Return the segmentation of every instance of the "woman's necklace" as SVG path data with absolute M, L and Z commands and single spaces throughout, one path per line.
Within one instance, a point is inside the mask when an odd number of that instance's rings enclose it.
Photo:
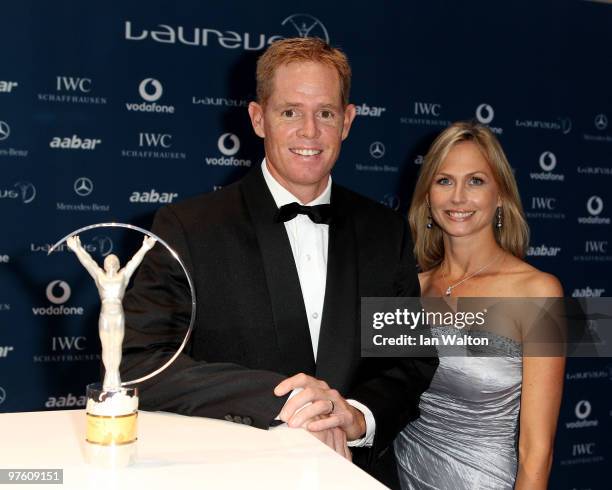
M 500 257 L 501 253 L 498 253 L 492 260 L 474 272 L 468 275 L 455 284 L 449 285 L 445 291 L 445 296 L 450 297 L 452 293 L 452 290 L 460 285 L 483 271 L 491 265 Z M 441 266 L 442 274 L 442 278 L 445 283 L 446 281 L 446 274 Z

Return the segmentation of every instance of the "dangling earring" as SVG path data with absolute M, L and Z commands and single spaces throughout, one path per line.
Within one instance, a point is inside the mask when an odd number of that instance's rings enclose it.
M 496 211 L 496 227 L 497 229 L 501 229 L 503 225 L 502 218 L 502 208 L 503 207 L 499 206 Z
M 430 230 L 433 228 L 433 220 L 431 214 L 431 209 L 429 203 L 427 204 L 428 210 L 428 214 L 426 227 L 429 231 Z

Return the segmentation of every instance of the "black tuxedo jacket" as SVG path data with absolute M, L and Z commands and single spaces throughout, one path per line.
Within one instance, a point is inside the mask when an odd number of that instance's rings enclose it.
M 277 208 L 258 167 L 239 182 L 221 190 L 159 209 L 152 229 L 178 252 L 193 276 L 197 297 L 196 326 L 187 349 L 170 368 L 141 386 L 141 408 L 216 418 L 268 428 L 287 399 L 274 396 L 273 389 L 283 378 L 302 372 L 324 380 L 346 398 L 357 399 L 371 410 L 377 422 L 373 449 L 355 457 L 369 470 L 386 452 L 396 434 L 410 421 L 417 417 L 419 396 L 427 388 L 437 365 L 437 359 L 377 359 L 360 357 L 360 298 L 370 296 L 419 296 L 419 289 L 411 242 L 404 219 L 388 209 L 335 184 L 330 195 L 335 217 L 329 229 L 328 270 L 317 360 L 313 357 L 312 345 L 297 272 L 284 224 L 273 221 Z M 190 312 L 189 290 L 180 268 L 158 244 L 146 257 L 124 302 L 127 324 L 121 376 L 129 380 L 157 368 L 175 352 L 183 336 Z

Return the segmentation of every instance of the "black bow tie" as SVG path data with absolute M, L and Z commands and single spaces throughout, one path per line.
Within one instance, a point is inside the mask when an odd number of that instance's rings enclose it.
M 323 204 L 311 206 L 305 206 L 295 202 L 281 206 L 278 211 L 275 218 L 275 222 L 286 222 L 291 220 L 299 214 L 303 214 L 308 216 L 312 222 L 319 224 L 330 224 L 332 220 L 332 209 L 330 204 Z

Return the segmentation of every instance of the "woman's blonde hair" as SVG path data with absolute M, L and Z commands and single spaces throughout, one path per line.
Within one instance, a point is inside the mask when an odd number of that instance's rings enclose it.
M 497 138 L 486 126 L 470 121 L 462 121 L 454 123 L 444 130 L 434 141 L 425 158 L 416 185 L 409 212 L 409 221 L 415 245 L 413 249 L 421 270 L 426 271 L 440 264 L 444 256 L 443 231 L 435 224 L 430 228 L 426 228 L 430 218 L 428 201 L 427 197 L 434 178 L 451 148 L 459 142 L 470 141 L 477 145 L 490 166 L 499 189 L 502 202 L 501 211 L 502 228 L 496 228 L 496 219 L 491 223 L 496 241 L 502 249 L 519 258 L 523 258 L 528 244 L 529 230 L 524 214 L 516 182 L 512 170 Z

